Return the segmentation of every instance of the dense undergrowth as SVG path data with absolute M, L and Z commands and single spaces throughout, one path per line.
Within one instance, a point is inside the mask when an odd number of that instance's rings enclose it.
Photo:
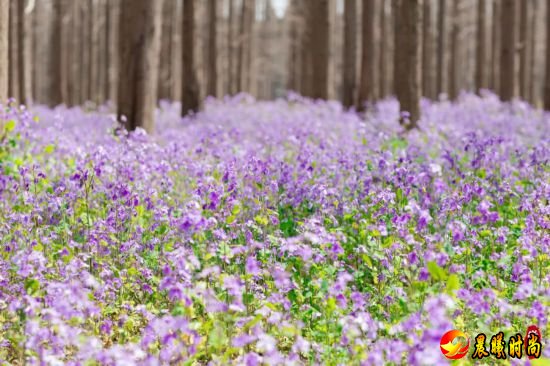
M 380 102 L 365 119 L 343 111 L 338 103 L 315 103 L 295 97 L 274 102 L 255 102 L 244 96 L 207 103 L 205 112 L 181 121 L 176 106 L 165 104 L 158 113 L 156 135 L 115 136 L 113 118 L 105 111 L 87 112 L 78 108 L 50 110 L 36 106 L 31 112 L 15 106 L 3 109 L 0 142 L 0 358 L 8 365 L 117 365 L 212 364 L 438 365 L 447 363 L 438 346 L 443 333 L 455 327 L 469 334 L 505 332 L 507 338 L 535 323 L 547 337 L 550 308 L 550 221 L 549 144 L 550 116 L 523 103 L 503 104 L 492 94 L 482 98 L 465 94 L 458 103 L 424 103 L 421 129 L 399 138 L 395 101 Z M 550 345 L 544 344 L 543 357 L 550 357 Z M 470 356 L 455 364 L 471 364 Z M 494 365 L 494 357 L 483 360 Z

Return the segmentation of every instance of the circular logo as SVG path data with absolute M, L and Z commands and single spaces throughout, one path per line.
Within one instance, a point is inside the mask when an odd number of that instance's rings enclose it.
M 440 341 L 440 347 L 441 351 L 446 358 L 451 359 L 460 359 L 466 355 L 469 347 L 470 342 L 468 337 L 462 331 L 456 330 L 452 330 L 445 333 L 442 337 Z

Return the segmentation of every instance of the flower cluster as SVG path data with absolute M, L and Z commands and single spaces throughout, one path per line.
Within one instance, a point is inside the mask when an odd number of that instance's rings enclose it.
M 311 365 L 446 364 L 438 346 L 441 335 L 454 327 L 468 333 L 522 333 L 530 323 L 538 325 L 544 335 L 549 334 L 550 294 L 550 170 L 550 116 L 521 102 L 503 104 L 493 95 L 477 96 L 464 93 L 458 102 L 423 102 L 421 130 L 400 136 L 396 101 L 381 101 L 364 117 L 344 110 L 337 102 L 313 102 L 291 94 L 287 99 L 262 103 L 243 95 L 223 100 L 207 100 L 204 112 L 181 120 L 177 105 L 163 104 L 156 115 L 157 134 L 148 137 L 143 131 L 121 134 L 108 109 L 91 112 L 82 109 L 5 107 L 0 113 L 0 358 L 7 364 L 48 365 Z M 544 347 L 542 357 L 549 357 L 550 347 Z

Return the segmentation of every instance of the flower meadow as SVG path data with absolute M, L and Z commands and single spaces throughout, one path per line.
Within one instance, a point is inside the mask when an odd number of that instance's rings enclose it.
M 156 135 L 118 133 L 108 106 L 91 111 L 84 108 L 5 107 L 1 112 L 0 149 L 0 359 L 8 365 L 442 365 L 450 363 L 440 352 L 439 340 L 447 330 L 458 329 L 470 334 L 470 354 L 454 365 L 471 365 L 473 338 L 477 333 L 515 335 L 535 323 L 543 334 L 542 358 L 530 364 L 548 365 L 550 297 L 550 167 L 550 115 L 521 102 L 502 104 L 496 96 L 463 94 L 458 101 L 423 102 L 421 128 L 404 135 L 399 133 L 397 101 L 387 100 L 374 105 L 366 117 L 344 111 L 338 102 L 314 102 L 295 95 L 265 103 L 244 95 L 206 102 L 203 113 L 180 119 L 177 104 L 163 103 L 157 112 Z M 477 363 L 528 364 L 527 357 L 518 360 L 487 358 Z

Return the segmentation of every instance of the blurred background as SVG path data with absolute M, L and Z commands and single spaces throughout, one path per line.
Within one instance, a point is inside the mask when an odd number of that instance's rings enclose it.
M 157 3 L 160 24 L 156 99 L 181 100 L 185 57 L 191 55 L 198 86 L 197 90 L 199 101 L 209 95 L 217 97 L 244 91 L 260 99 L 273 99 L 293 90 L 307 96 L 339 100 L 349 106 L 394 95 L 401 81 L 392 70 L 400 57 L 396 50 L 397 34 L 408 31 L 396 21 L 399 2 L 414 3 L 420 10 L 413 21 L 420 23 L 421 37 L 415 46 L 419 51 L 421 72 L 420 85 L 422 95 L 435 100 L 442 92 L 454 99 L 462 90 L 475 91 L 484 88 L 494 90 L 505 98 L 519 97 L 537 106 L 543 106 L 547 36 L 547 8 L 550 1 L 537 0 L 197 0 L 150 0 Z M 120 0 L 1 0 L 9 4 L 9 96 L 24 102 L 44 103 L 53 106 L 63 103 L 69 106 L 90 102 L 98 104 L 116 100 L 119 69 L 120 16 L 121 8 L 133 2 Z M 192 40 L 185 40 L 185 19 L 192 15 L 194 28 Z M 192 14 L 186 14 L 185 5 L 192 2 Z

